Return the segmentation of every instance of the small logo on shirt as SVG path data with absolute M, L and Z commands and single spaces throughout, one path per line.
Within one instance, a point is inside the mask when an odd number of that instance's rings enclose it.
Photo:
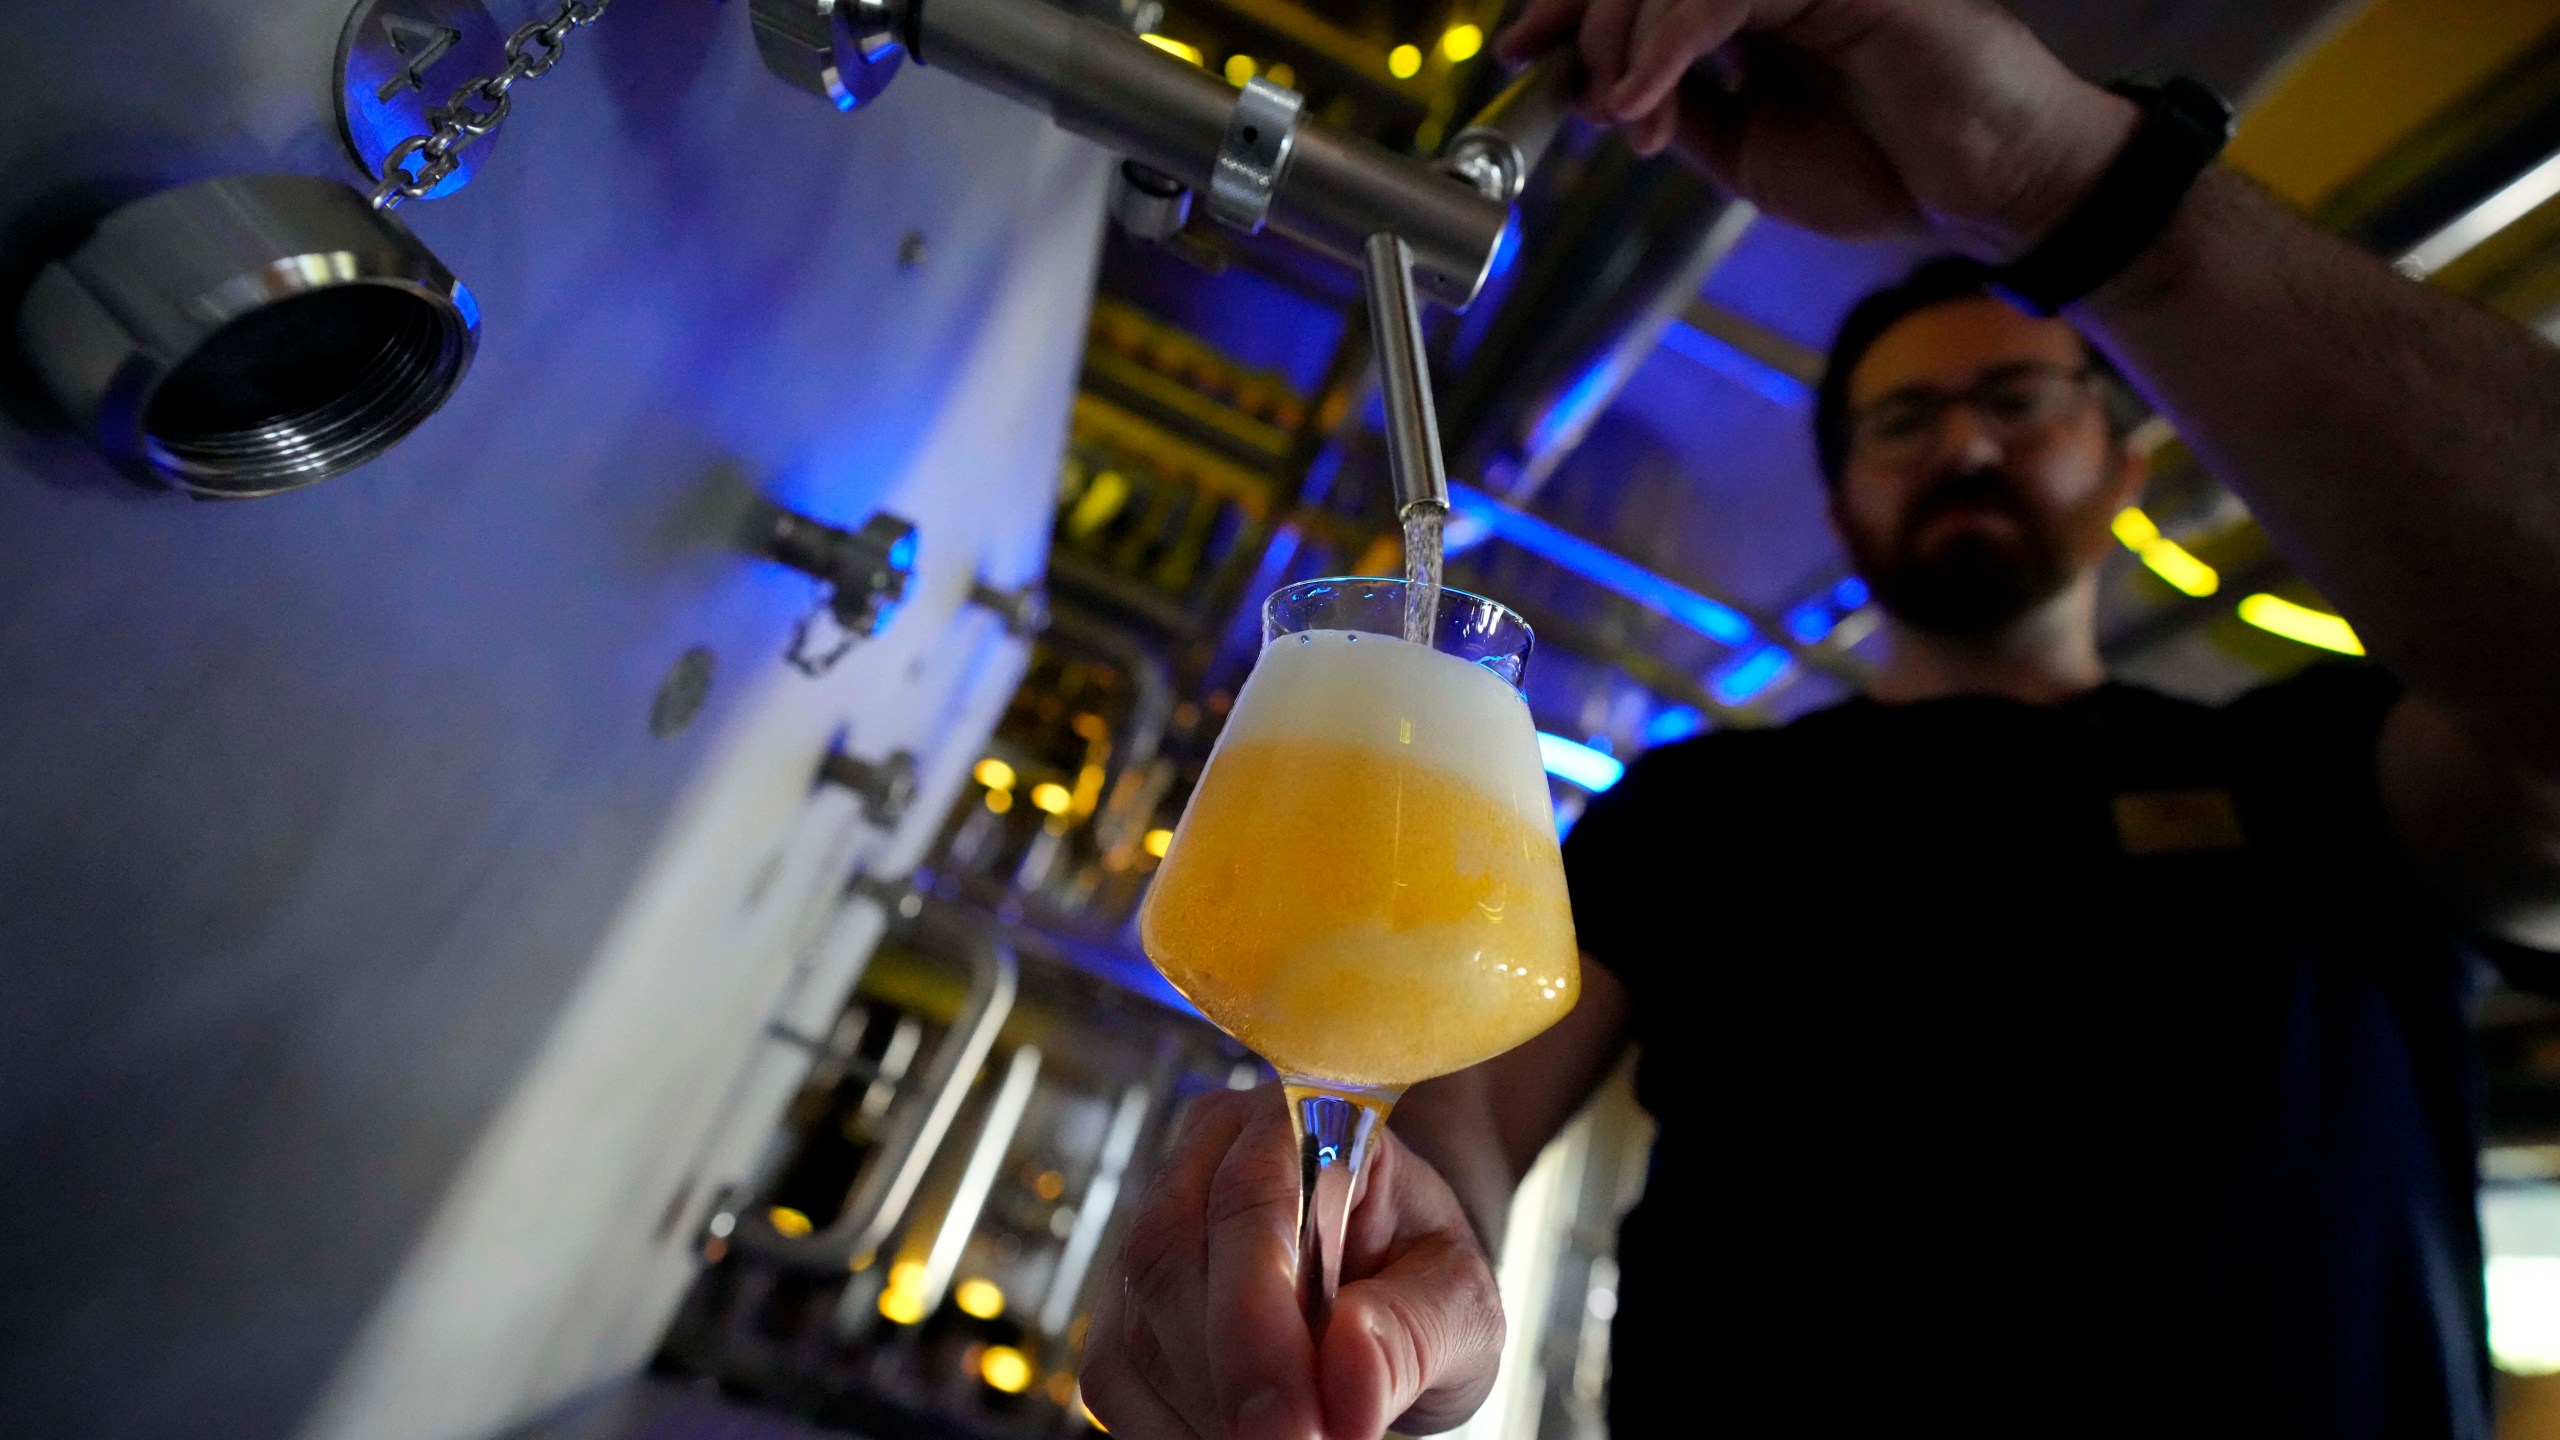
M 2220 789 L 2183 789 L 2120 794 L 2112 800 L 2113 817 L 2123 853 L 2135 856 L 2240 849 L 2248 845 L 2231 793 Z

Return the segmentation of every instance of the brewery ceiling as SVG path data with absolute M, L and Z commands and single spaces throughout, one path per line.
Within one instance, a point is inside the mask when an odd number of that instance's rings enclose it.
M 1542 727 L 1625 753 L 1701 722 L 1765 722 L 1841 696 L 1855 680 L 1864 618 L 1820 506 L 1806 417 L 1819 350 L 1847 306 L 1924 253 L 1911 243 L 1831 241 L 1765 218 L 1714 228 L 1721 200 L 1669 162 L 1637 163 L 1607 136 L 1572 131 L 1523 201 L 1527 244 L 1468 315 L 1434 321 L 1435 367 L 1455 477 L 1482 497 L 1454 530 L 1452 575 L 1524 604 L 1548 640 L 1545 681 L 1531 689 Z M 1167 645 L 1185 693 L 1203 697 L 1232 682 L 1252 637 L 1237 602 L 1284 578 L 1393 566 L 1356 284 L 1347 271 L 1198 222 L 1164 246 L 1112 237 L 1106 256 L 1062 510 L 1057 582 L 1066 601 L 1138 619 Z M 2015 10 L 2085 75 L 2180 67 L 2242 99 L 2245 121 L 2232 158 L 2324 223 L 2397 256 L 2560 149 L 2560 2 L 2173 0 L 2110 6 L 2021 0 Z M 1428 151 L 1501 83 L 1483 43 L 1499 25 L 1499 4 L 1410 0 L 1321 13 L 1280 0 L 1174 0 L 1163 14 L 1123 11 L 1234 81 L 1259 72 L 1305 90 L 1313 110 L 1400 148 Z M 2217 697 L 2322 653 L 2240 622 L 2234 603 L 2262 590 L 2317 610 L 2230 496 L 2195 469 L 2172 437 L 2158 451 L 2156 482 L 2108 586 L 2103 629 L 2119 670 L 2170 689 Z M 2560 304 L 2560 214 L 2538 205 L 2437 277 L 2531 319 Z M 1610 307 L 1606 290 L 1678 282 L 1647 315 Z M 1543 352 L 1519 336 L 1573 335 Z

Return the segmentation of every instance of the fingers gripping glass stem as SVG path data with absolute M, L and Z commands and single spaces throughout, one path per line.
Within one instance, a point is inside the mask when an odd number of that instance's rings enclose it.
M 1360 1089 L 1289 1079 L 1283 1083 L 1300 1155 L 1301 1195 L 1297 1278 L 1300 1300 L 1312 1334 L 1321 1338 L 1339 1287 L 1350 1212 L 1380 1128 L 1403 1087 Z

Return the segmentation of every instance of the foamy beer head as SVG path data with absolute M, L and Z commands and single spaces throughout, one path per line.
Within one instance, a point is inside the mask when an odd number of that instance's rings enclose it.
M 1509 682 L 1480 664 L 1382 634 L 1319 629 L 1273 637 L 1241 693 L 1151 890 L 1140 928 L 1147 953 L 1169 980 L 1213 1020 L 1287 1074 L 1365 1085 L 1403 1085 L 1460 1069 L 1519 1044 L 1568 1012 L 1578 993 L 1578 963 L 1547 786 L 1527 705 Z M 1451 603 L 1486 603 L 1448 591 Z

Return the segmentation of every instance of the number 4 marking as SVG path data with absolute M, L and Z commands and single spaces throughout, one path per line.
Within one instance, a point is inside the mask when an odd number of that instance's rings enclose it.
M 391 48 L 407 63 L 377 89 L 377 100 L 387 102 L 403 90 L 424 90 L 423 76 L 462 38 L 458 30 L 432 24 L 399 14 L 386 12 L 381 19 Z

